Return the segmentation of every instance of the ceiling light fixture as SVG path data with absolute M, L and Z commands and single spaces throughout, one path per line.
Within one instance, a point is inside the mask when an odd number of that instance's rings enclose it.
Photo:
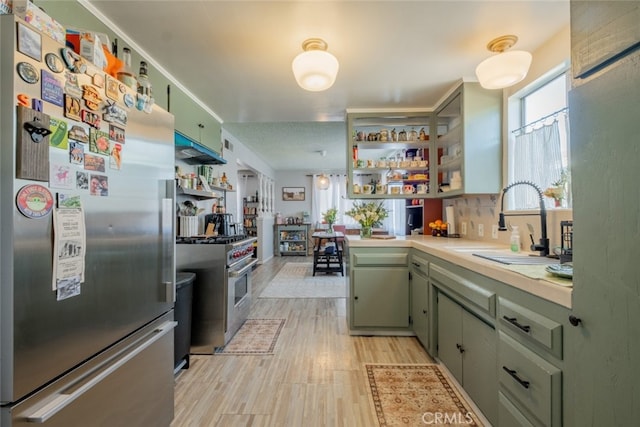
M 479 64 L 476 69 L 476 75 L 482 87 L 486 89 L 502 89 L 513 85 L 523 80 L 526 76 L 532 61 L 532 56 L 529 52 L 523 51 L 506 51 L 510 48 L 517 42 L 518 38 L 514 35 L 506 35 L 497 38 L 488 43 L 487 49 L 492 52 L 498 52 L 498 55 L 491 56 Z
M 339 66 L 337 59 L 331 54 L 326 51 L 328 46 L 324 40 L 317 38 L 311 38 L 304 41 L 302 45 L 304 52 L 300 53 L 292 62 L 292 67 L 295 78 L 300 87 L 309 91 L 322 91 L 331 87 L 335 81 Z
M 330 182 L 329 177 L 324 174 L 322 174 L 317 178 L 316 183 L 316 185 L 319 190 L 326 190 L 330 187 Z

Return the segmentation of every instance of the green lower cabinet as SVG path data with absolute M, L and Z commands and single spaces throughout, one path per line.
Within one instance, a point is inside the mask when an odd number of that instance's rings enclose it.
M 351 297 L 352 311 L 352 328 L 409 328 L 409 277 L 407 267 L 354 267 L 352 274 L 352 293 Z
M 457 380 L 490 422 L 497 425 L 498 413 L 498 403 L 496 337 L 495 329 L 465 309 L 451 298 L 440 292 L 437 299 L 438 343 L 438 357 Z
M 426 350 L 429 349 L 429 314 L 428 310 L 429 298 L 429 283 L 427 277 L 417 270 L 413 270 L 410 277 L 411 283 L 411 315 L 413 331 Z

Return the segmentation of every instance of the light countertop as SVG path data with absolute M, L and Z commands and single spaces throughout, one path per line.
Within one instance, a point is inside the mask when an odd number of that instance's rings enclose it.
M 454 238 L 445 238 L 420 235 L 414 236 L 398 236 L 392 239 L 362 239 L 356 235 L 346 235 L 345 238 L 351 248 L 378 247 L 400 247 L 415 248 L 437 257 L 514 287 L 567 308 L 571 308 L 572 284 L 570 280 L 557 278 L 546 272 L 543 265 L 508 265 L 474 256 L 472 252 L 491 251 L 508 253 L 508 247 L 502 244 L 497 244 L 489 242 Z

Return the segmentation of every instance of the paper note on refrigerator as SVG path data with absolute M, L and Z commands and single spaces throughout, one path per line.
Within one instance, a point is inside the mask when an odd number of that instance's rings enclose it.
M 83 211 L 81 207 L 74 208 L 58 208 L 54 210 L 54 251 L 52 287 L 57 293 L 58 300 L 64 299 L 80 294 L 80 284 L 84 282 L 86 243 L 86 231 Z

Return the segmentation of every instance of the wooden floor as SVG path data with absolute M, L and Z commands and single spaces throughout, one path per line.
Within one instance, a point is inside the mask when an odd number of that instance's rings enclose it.
M 275 355 L 261 356 L 191 356 L 191 366 L 176 377 L 175 401 L 175 419 L 170 427 L 199 426 L 306 426 L 377 426 L 378 422 L 368 392 L 368 384 L 364 367 L 364 363 L 432 363 L 433 361 L 414 337 L 352 337 L 347 334 L 345 299 L 262 299 L 258 298 L 264 288 L 286 262 L 312 262 L 311 257 L 277 257 L 256 268 L 253 273 L 253 300 L 250 318 L 285 318 L 286 322 L 279 338 Z

